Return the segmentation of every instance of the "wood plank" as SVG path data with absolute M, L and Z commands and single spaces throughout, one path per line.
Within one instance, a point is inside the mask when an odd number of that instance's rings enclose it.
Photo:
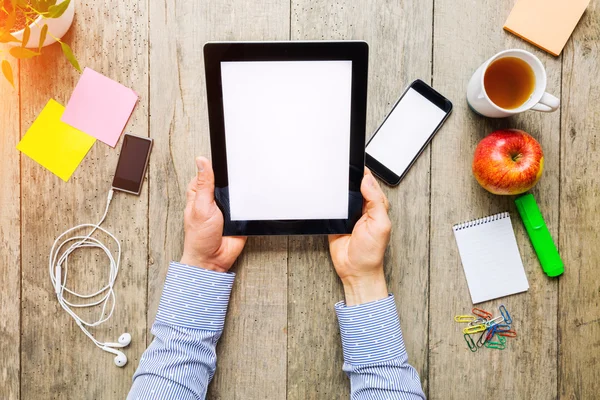
M 367 137 L 376 129 L 406 86 L 418 77 L 428 82 L 431 76 L 432 1 L 377 2 L 373 1 L 359 4 L 351 1 L 316 1 L 294 0 L 292 4 L 292 39 L 333 39 L 358 39 L 367 41 L 370 48 Z M 343 299 L 343 291 L 332 266 L 326 238 L 317 237 L 309 238 L 290 238 L 289 286 L 288 399 L 348 398 L 349 382 L 342 370 L 342 355 L 338 324 L 333 311 L 334 303 Z M 385 264 L 389 290 L 395 294 L 410 362 L 419 372 L 426 388 L 427 372 L 427 342 L 429 203 L 429 149 L 427 149 L 398 188 L 384 188 L 392 207 L 390 216 L 393 224 L 393 233 Z
M 562 154 L 560 209 L 560 250 L 565 266 L 565 273 L 559 280 L 559 399 L 581 399 L 596 398 L 600 389 L 600 370 L 598 366 L 600 359 L 600 277 L 598 269 L 600 235 L 598 231 L 600 203 L 600 162 L 597 155 L 600 144 L 598 129 L 600 125 L 600 78 L 598 74 L 600 26 L 600 7 L 596 1 L 591 3 L 563 52 L 564 63 L 562 85 L 563 107 L 561 126 L 561 148 Z
M 66 229 L 81 223 L 95 223 L 102 215 L 120 147 L 113 149 L 98 141 L 69 182 L 65 183 L 28 158 L 22 158 L 22 243 L 23 271 L 22 328 L 22 397 L 29 399 L 41 398 L 74 399 L 125 398 L 131 385 L 131 377 L 146 346 L 147 205 L 148 197 L 147 184 L 139 197 L 116 193 L 104 226 L 121 240 L 123 251 L 116 287 L 117 305 L 113 317 L 99 328 L 90 330 L 99 340 L 114 342 L 123 331 L 131 333 L 133 341 L 124 351 L 130 361 L 124 369 L 117 368 L 113 362 L 114 355 L 98 350 L 57 303 L 48 274 L 48 254 L 55 237 Z M 75 22 L 65 39 L 72 47 L 82 66 L 87 66 L 134 89 L 141 98 L 126 128 L 126 132 L 142 136 L 148 135 L 148 16 L 145 2 L 104 2 L 93 7 L 77 2 Z M 58 44 L 45 49 L 43 57 L 23 63 L 21 100 L 22 108 L 21 127 L 26 130 L 51 97 L 65 105 L 80 75 L 64 59 Z M 108 261 L 102 253 L 87 249 L 77 253 L 69 263 L 69 280 L 72 287 L 83 292 L 99 289 L 108 280 Z M 99 309 L 92 314 L 83 314 L 96 317 Z
M 256 237 L 250 239 L 234 270 L 237 274 L 228 311 L 224 333 L 219 343 L 217 371 L 206 398 L 217 400 L 240 399 L 260 399 L 265 398 L 284 399 L 286 391 L 286 366 L 287 320 L 287 261 L 288 253 L 286 237 Z
M 3 396 L 8 399 L 20 399 L 20 301 L 21 297 L 20 216 L 20 160 L 19 153 L 15 148 L 20 138 L 19 103 L 19 65 L 17 61 L 9 60 L 13 70 L 15 89 L 2 76 L 0 79 L 0 91 L 3 95 L 0 99 L 0 121 L 2 121 L 2 132 L 0 136 L 0 159 L 2 163 L 0 170 L 0 233 L 0 284 L 2 288 L 0 292 L 0 308 L 3 316 L 0 321 L 0 379 L 3 383 L 2 388 Z
M 543 399 L 556 399 L 557 375 L 556 370 L 557 356 L 556 339 L 557 281 L 546 277 L 542 271 L 515 208 L 513 196 L 495 196 L 484 191 L 472 177 L 471 166 L 473 153 L 477 143 L 486 135 L 498 128 L 519 128 L 529 132 L 541 143 L 545 154 L 545 170 L 542 179 L 533 191 L 554 236 L 558 231 L 559 159 L 559 112 L 548 114 L 529 112 L 512 118 L 496 120 L 479 117 L 469 110 L 466 103 L 466 87 L 471 75 L 481 63 L 499 51 L 509 48 L 523 48 L 537 55 L 548 70 L 548 92 L 560 96 L 561 59 L 551 56 L 500 29 L 512 6 L 512 2 L 457 2 L 449 0 L 438 0 L 435 5 L 434 26 L 434 86 L 453 101 L 455 110 L 432 147 L 430 326 L 430 398 L 459 398 L 471 387 L 491 398 L 495 396 Z M 507 350 L 499 351 L 484 348 L 473 355 L 466 347 L 460 326 L 453 321 L 453 315 L 469 312 L 472 305 L 452 230 L 453 224 L 503 211 L 510 211 L 513 224 L 530 287 L 529 292 L 481 304 L 484 309 L 497 311 L 497 306 L 503 302 L 512 314 L 519 337 L 509 342 Z
M 150 262 L 148 292 L 148 330 L 153 323 L 169 261 L 180 259 L 183 240 L 182 216 L 184 207 L 184 191 L 195 170 L 194 158 L 198 155 L 210 155 L 202 48 L 205 42 L 213 40 L 281 40 L 289 38 L 289 3 L 264 0 L 250 3 L 238 0 L 225 4 L 219 1 L 187 2 L 165 0 L 150 2 L 150 56 L 151 74 L 150 81 L 151 109 L 150 132 L 155 141 L 150 170 L 150 210 L 149 214 L 150 234 Z M 264 393 L 285 393 L 287 301 L 287 238 L 283 237 L 251 238 L 235 269 L 238 273 L 229 308 L 224 334 L 218 347 L 218 368 L 208 396 L 212 399 L 251 399 L 264 397 Z

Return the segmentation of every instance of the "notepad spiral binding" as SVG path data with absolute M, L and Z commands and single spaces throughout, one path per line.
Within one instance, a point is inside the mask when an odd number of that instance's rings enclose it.
M 457 231 L 469 228 L 483 224 L 498 220 L 509 217 L 509 213 L 507 212 L 500 213 L 485 217 L 469 221 L 454 225 L 453 228 L 454 231 Z

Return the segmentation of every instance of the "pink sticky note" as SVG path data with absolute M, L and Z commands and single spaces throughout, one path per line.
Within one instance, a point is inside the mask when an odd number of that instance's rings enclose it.
M 122 85 L 89 68 L 86 68 L 74 90 L 62 116 L 61 121 L 104 142 L 112 147 L 116 145 L 138 100 L 138 96 L 133 90 Z

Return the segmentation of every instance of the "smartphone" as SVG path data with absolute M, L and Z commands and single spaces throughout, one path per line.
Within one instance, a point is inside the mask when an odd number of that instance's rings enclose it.
M 140 194 L 142 185 L 149 159 L 149 155 L 153 144 L 153 140 L 149 138 L 125 134 L 112 185 L 113 189 L 137 195 Z
M 366 166 L 377 176 L 391 186 L 398 185 L 419 156 L 448 117 L 452 110 L 452 103 L 443 96 L 421 80 L 415 80 L 406 90 L 395 104 L 390 112 L 368 142 L 366 148 Z

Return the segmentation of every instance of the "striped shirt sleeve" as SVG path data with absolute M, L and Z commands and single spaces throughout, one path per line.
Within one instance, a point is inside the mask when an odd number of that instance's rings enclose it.
M 208 385 L 214 374 L 216 367 L 216 344 L 222 333 L 227 308 L 235 274 L 231 273 L 220 273 L 178 263 L 172 262 L 168 271 L 157 315 L 152 330 L 155 339 L 141 357 L 139 365 L 134 375 L 132 388 L 128 396 L 128 400 L 179 399 L 205 399 Z
M 404 344 L 398 315 L 393 294 L 384 299 L 355 306 L 346 306 L 344 302 L 339 302 L 335 306 L 340 328 L 344 358 L 344 370 L 351 379 L 351 400 L 368 400 L 425 399 L 419 376 L 416 370 L 408 364 L 408 358 Z

